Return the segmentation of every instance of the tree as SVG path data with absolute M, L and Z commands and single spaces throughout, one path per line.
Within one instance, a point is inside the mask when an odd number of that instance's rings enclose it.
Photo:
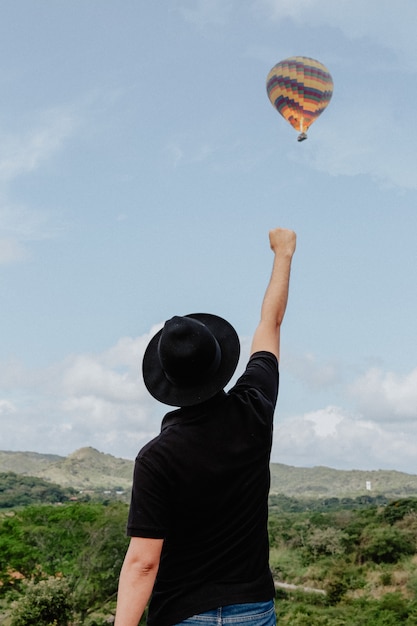
M 119 574 L 128 543 L 125 531 L 127 516 L 127 506 L 122 503 L 113 503 L 107 506 L 100 504 L 73 503 L 60 506 L 31 506 L 0 520 L 0 593 L 4 595 L 13 587 L 17 591 L 24 585 L 24 579 L 38 582 L 48 577 L 66 579 L 73 598 L 74 610 L 79 614 L 81 621 L 96 607 L 106 603 L 116 593 Z M 17 572 L 22 580 L 15 579 Z
M 20 475 L 13 472 L 0 472 L 0 509 L 4 509 L 19 506 L 24 506 L 36 503 L 46 503 L 63 502 L 68 500 L 70 495 L 75 493 L 74 489 L 70 488 L 65 489 L 59 485 L 36 477 Z
M 100 518 L 86 528 L 86 539 L 79 552 L 70 580 L 73 591 L 76 610 L 81 614 L 81 622 L 85 619 L 86 615 L 97 607 L 116 595 L 119 575 L 127 547 L 128 541 L 123 531 L 126 521 L 126 507 L 115 504 L 104 508 Z
M 417 498 L 405 498 L 403 499 L 397 500 L 390 503 L 384 508 L 380 515 L 381 519 L 389 524 L 393 524 L 398 521 L 403 519 L 406 515 L 417 511 Z

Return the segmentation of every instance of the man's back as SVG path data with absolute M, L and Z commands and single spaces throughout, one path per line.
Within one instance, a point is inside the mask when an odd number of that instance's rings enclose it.
M 137 459 L 134 485 L 138 486 L 133 495 L 129 532 L 140 536 L 154 528 L 155 536 L 164 536 L 164 547 L 150 610 L 149 624 L 164 624 L 165 614 L 159 607 L 165 607 L 171 624 L 194 612 L 243 601 L 260 601 L 273 597 L 273 586 L 268 564 L 267 505 L 269 486 L 269 461 L 272 438 L 272 422 L 278 387 L 278 372 L 276 357 L 269 353 L 259 353 L 252 358 L 246 371 L 229 394 L 221 393 L 203 404 L 180 409 L 167 414 L 163 422 L 161 434 L 141 451 Z

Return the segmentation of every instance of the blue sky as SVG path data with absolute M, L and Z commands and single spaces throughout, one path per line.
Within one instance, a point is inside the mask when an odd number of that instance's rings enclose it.
M 144 346 L 163 321 L 173 315 L 206 310 L 224 316 L 237 328 L 243 347 L 242 370 L 272 264 L 267 231 L 277 225 L 296 229 L 299 244 L 293 264 L 290 300 L 282 332 L 281 381 L 272 460 L 298 466 L 324 465 L 344 469 L 394 469 L 415 473 L 417 453 L 417 291 L 414 283 L 417 258 L 417 166 L 415 108 L 417 93 L 417 6 L 413 0 L 398 0 L 395 8 L 384 0 L 216 0 L 108 1 L 16 0 L 0 7 L 0 317 L 0 449 L 40 451 L 65 455 L 84 445 L 130 459 L 157 431 L 166 408 L 149 398 L 139 377 Z M 330 106 L 310 129 L 308 141 L 297 143 L 297 133 L 275 112 L 266 95 L 265 79 L 273 64 L 292 55 L 310 56 L 326 64 L 336 85 Z

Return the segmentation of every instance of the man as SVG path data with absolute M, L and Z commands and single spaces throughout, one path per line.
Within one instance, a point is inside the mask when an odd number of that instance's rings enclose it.
M 269 233 L 270 245 L 274 255 L 272 274 L 262 304 L 260 321 L 253 337 L 250 360 L 243 375 L 226 394 L 223 389 L 232 376 L 239 358 L 239 342 L 235 330 L 224 320 L 211 314 L 196 314 L 172 318 L 149 343 L 143 361 L 144 381 L 151 394 L 160 401 L 180 408 L 167 414 L 163 420 L 161 434 L 143 448 L 136 459 L 128 528 L 131 539 L 121 572 L 115 626 L 137 626 L 150 597 L 148 626 L 218 626 L 222 624 L 268 626 L 275 624 L 274 586 L 268 563 L 267 505 L 270 481 L 269 468 L 273 417 L 278 391 L 278 365 L 280 342 L 280 330 L 287 304 L 291 263 L 296 244 L 295 232 L 278 228 Z

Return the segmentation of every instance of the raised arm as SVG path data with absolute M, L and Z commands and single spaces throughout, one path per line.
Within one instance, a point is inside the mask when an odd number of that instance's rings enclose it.
M 260 321 L 253 338 L 251 350 L 251 354 L 260 351 L 267 351 L 276 355 L 279 360 L 280 351 L 280 329 L 286 309 L 288 297 L 290 273 L 292 259 L 296 246 L 296 234 L 290 230 L 277 228 L 269 232 L 270 245 L 274 255 L 272 274 L 262 304 Z

